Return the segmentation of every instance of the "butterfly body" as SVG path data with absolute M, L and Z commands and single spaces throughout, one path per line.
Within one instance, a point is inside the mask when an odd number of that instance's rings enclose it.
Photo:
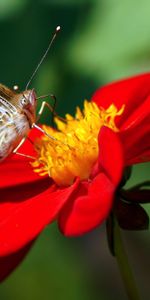
M 9 154 L 13 152 L 13 151 L 24 137 L 27 136 L 32 126 L 36 119 L 36 96 L 34 90 L 27 90 L 21 93 L 17 93 L 1 84 L 0 85 L 0 162 L 4 160 Z

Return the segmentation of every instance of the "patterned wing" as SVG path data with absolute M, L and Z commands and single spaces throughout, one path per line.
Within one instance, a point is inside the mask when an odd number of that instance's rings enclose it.
M 14 120 L 14 114 L 16 113 L 16 109 L 10 102 L 0 95 L 0 161 L 1 161 L 11 153 L 13 148 L 16 141 L 17 135 L 15 128 L 13 118 Z

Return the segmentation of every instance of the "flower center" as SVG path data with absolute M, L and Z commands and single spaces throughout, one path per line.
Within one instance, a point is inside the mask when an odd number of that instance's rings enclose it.
M 61 120 L 58 116 L 55 119 L 57 130 L 45 125 L 43 127 L 47 134 L 52 136 L 57 140 L 52 140 L 45 135 L 36 142 L 37 158 L 32 164 L 34 171 L 39 173 L 40 176 L 48 174 L 55 182 L 58 186 L 66 186 L 71 185 L 76 177 L 78 177 L 82 180 L 87 180 L 90 176 L 93 167 L 98 157 L 98 135 L 101 127 L 106 126 L 115 131 L 119 131 L 115 124 L 115 117 L 121 115 L 124 109 L 123 105 L 119 112 L 114 104 L 110 105 L 105 111 L 104 108 L 100 108 L 93 102 L 84 101 L 84 108 L 82 112 L 79 107 L 77 107 L 75 117 L 67 114 L 65 119 Z

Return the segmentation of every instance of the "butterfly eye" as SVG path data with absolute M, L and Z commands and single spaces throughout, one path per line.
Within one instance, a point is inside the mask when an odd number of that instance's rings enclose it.
M 23 99 L 22 97 L 20 101 L 22 106 L 28 105 L 29 103 L 29 102 L 28 98 L 23 97 Z

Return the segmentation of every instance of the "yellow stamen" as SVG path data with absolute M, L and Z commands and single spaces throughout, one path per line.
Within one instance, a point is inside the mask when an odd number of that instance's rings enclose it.
M 87 180 L 96 161 L 98 156 L 98 136 L 100 129 L 104 125 L 116 131 L 119 131 L 115 124 L 115 117 L 121 115 L 125 109 L 123 105 L 119 111 L 114 104 L 110 105 L 106 110 L 104 108 L 100 108 L 93 102 L 84 101 L 84 106 L 83 113 L 78 106 L 76 110 L 75 118 L 68 114 L 67 113 L 65 122 L 55 117 L 55 122 L 57 126 L 57 130 L 45 125 L 42 127 L 46 132 L 56 138 L 56 141 L 50 140 L 46 135 L 36 142 L 37 158 L 32 164 L 34 171 L 39 173 L 40 176 L 47 174 L 60 186 L 66 186 L 71 185 L 76 177 L 80 177 L 81 180 Z

